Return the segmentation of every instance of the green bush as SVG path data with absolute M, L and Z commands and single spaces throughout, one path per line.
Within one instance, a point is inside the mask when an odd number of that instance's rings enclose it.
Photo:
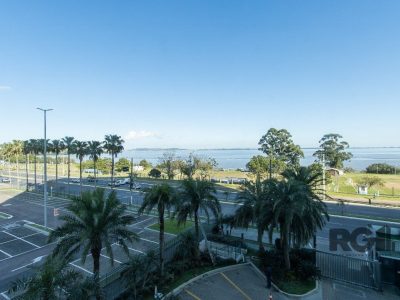
M 148 175 L 151 177 L 156 178 L 160 178 L 161 176 L 161 171 L 157 169 L 153 168 L 154 169 L 151 169 Z
M 391 165 L 384 163 L 377 163 L 369 165 L 366 169 L 367 174 L 368 173 L 379 174 L 394 174 L 395 172 L 395 167 Z

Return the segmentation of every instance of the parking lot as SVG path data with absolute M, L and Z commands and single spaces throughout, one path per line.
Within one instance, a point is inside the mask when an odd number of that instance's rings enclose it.
M 178 298 L 182 300 L 207 300 L 230 299 L 259 300 L 264 300 L 269 298 L 269 291 L 266 287 L 266 280 L 256 272 L 252 266 L 248 264 L 243 264 L 245 265 L 236 266 L 232 269 L 221 271 L 197 280 L 185 286 L 179 293 Z M 275 292 L 271 292 L 274 300 L 287 299 Z
M 40 195 L 29 193 L 22 193 L 10 190 L 0 190 L 0 216 L 11 216 L 7 218 L 0 218 L 0 268 L 2 271 L 0 275 L 0 299 L 7 299 L 7 290 L 11 282 L 20 277 L 25 272 L 29 270 L 29 267 L 38 263 L 44 258 L 51 253 L 55 243 L 47 245 L 47 234 L 39 229 L 32 227 L 32 223 L 42 225 L 44 212 L 43 205 L 43 199 Z M 143 254 L 149 250 L 158 246 L 158 232 L 147 228 L 158 221 L 154 216 L 141 215 L 143 216 L 135 216 L 136 220 L 129 228 L 139 236 L 139 240 L 128 244 L 129 251 L 129 255 Z M 104 248 L 101 253 L 100 270 L 100 275 L 103 275 L 127 261 L 128 257 L 119 245 L 113 243 L 114 265 L 111 264 L 111 260 Z M 61 224 L 57 217 L 54 214 L 56 208 L 58 214 L 64 214 L 69 203 L 69 199 L 53 198 L 48 199 L 47 208 L 48 227 L 53 228 Z M 78 257 L 70 263 L 74 269 L 88 276 L 92 275 L 93 265 L 92 257 L 88 256 L 84 264 Z M 166 235 L 167 240 L 174 237 L 171 235 Z

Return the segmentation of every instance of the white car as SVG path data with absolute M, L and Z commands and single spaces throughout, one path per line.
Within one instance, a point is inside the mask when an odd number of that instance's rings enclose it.
M 2 181 L 4 183 L 10 183 L 10 179 L 8 178 L 2 178 L 1 182 Z
M 73 183 L 80 183 L 80 179 L 78 178 L 74 178 L 70 181 Z

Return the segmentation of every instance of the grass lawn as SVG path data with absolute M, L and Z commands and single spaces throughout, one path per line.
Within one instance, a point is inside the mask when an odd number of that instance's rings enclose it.
M 188 220 L 185 224 L 181 224 L 180 226 L 177 225 L 177 221 L 176 220 L 166 219 L 165 222 L 165 232 L 173 234 L 178 234 L 193 226 L 194 224 L 193 222 Z M 149 226 L 150 229 L 159 230 L 159 223 Z
M 8 219 L 12 218 L 12 216 L 6 213 L 0 212 L 0 219 Z
M 186 271 L 180 276 L 175 279 L 171 284 L 166 287 L 168 291 L 171 291 L 187 281 L 202 274 L 217 268 L 219 268 L 222 266 L 202 266 L 204 267 L 199 267 Z
M 301 295 L 306 293 L 310 291 L 316 287 L 316 281 L 314 280 L 309 280 L 305 281 L 294 281 L 274 282 L 283 292 L 284 292 L 292 294 Z
M 380 196 L 376 199 L 384 198 L 391 199 L 400 199 L 400 175 L 388 174 L 377 174 L 355 173 L 346 173 L 342 176 L 336 177 L 330 177 L 330 182 L 327 186 L 328 193 L 336 194 L 351 195 L 351 197 L 372 198 L 374 194 L 379 192 Z M 383 182 L 383 186 L 379 186 L 373 187 L 369 189 L 369 195 L 357 195 L 357 185 L 360 181 L 362 177 L 367 177 L 377 177 L 381 178 Z

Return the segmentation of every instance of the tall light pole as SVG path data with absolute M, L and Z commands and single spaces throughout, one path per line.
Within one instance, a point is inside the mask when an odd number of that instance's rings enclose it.
M 44 115 L 44 150 L 43 148 L 44 156 L 44 225 L 47 229 L 47 196 L 48 198 L 47 191 L 47 146 L 46 127 L 46 114 L 48 111 L 52 111 L 54 109 L 49 109 L 37 108 L 38 110 L 43 111 Z

